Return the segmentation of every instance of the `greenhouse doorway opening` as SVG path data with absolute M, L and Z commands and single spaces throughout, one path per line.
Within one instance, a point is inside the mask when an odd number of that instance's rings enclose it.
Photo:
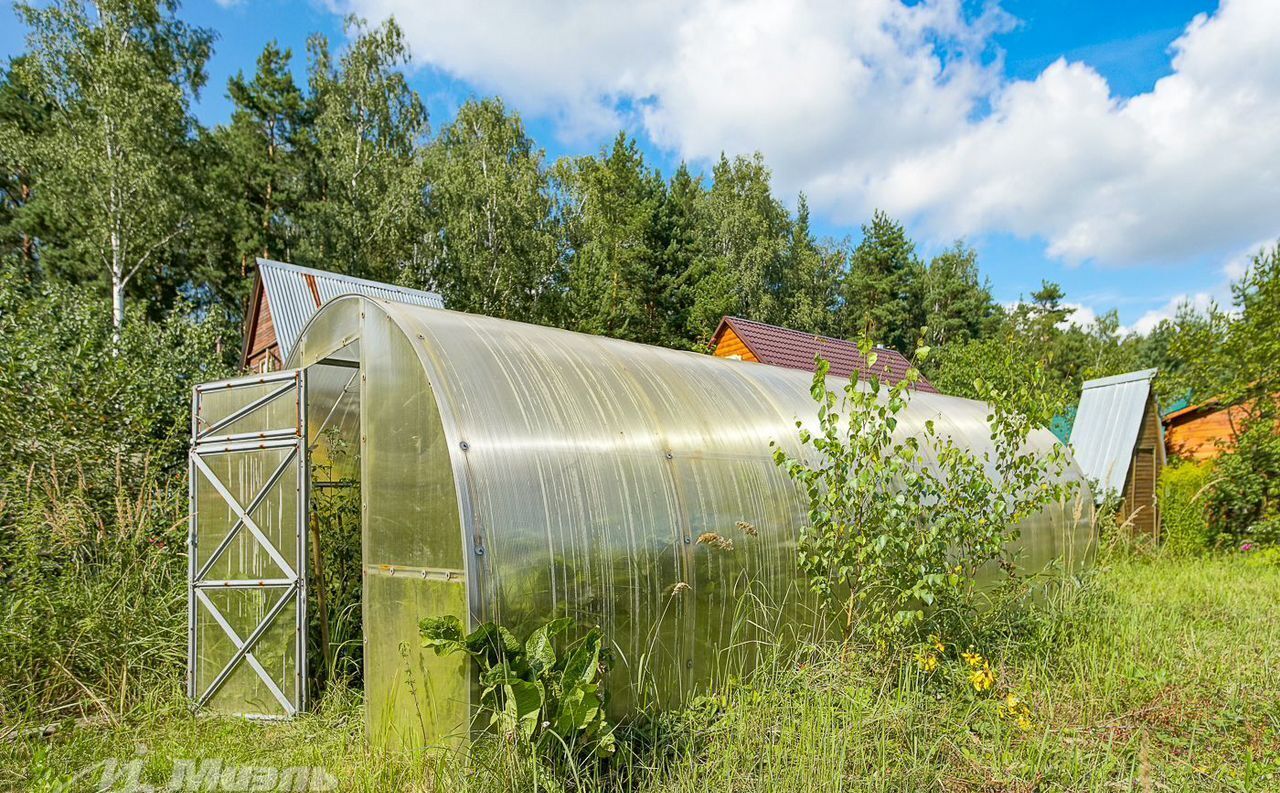
M 197 710 L 259 718 L 292 718 L 331 683 L 360 686 L 364 675 L 361 594 L 360 395 L 359 349 L 343 349 L 307 367 L 198 385 L 194 390 L 190 466 L 188 693 Z
M 361 371 L 357 341 L 305 368 L 308 383 L 307 414 L 311 488 L 308 509 L 308 592 L 309 608 L 308 631 L 309 686 L 312 697 L 319 697 L 328 685 L 363 686 L 362 522 L 361 472 Z

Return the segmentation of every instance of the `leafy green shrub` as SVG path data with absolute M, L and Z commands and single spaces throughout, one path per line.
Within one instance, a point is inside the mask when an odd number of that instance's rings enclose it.
M 1015 405 L 1034 406 L 1039 376 L 1004 390 L 978 380 L 974 388 L 989 401 L 993 452 L 980 456 L 958 445 L 927 419 L 920 434 L 903 437 L 897 432 L 900 413 L 907 408 L 916 374 L 887 387 L 873 376 L 867 387 L 851 379 L 838 395 L 827 388 L 828 363 L 819 358 L 810 390 L 818 406 L 817 430 L 811 431 L 798 424 L 801 444 L 813 450 L 812 460 L 791 458 L 778 447 L 774 459 L 801 488 L 810 508 L 799 541 L 798 560 L 812 590 L 830 606 L 841 605 L 846 643 L 855 639 L 879 647 L 904 647 L 934 635 L 970 634 L 985 602 L 975 581 L 978 571 L 994 561 L 1014 579 L 1018 568 L 1004 556 L 1006 546 L 1019 537 L 1019 523 L 1049 504 L 1064 500 L 1072 491 L 1059 477 L 1069 463 L 1061 445 L 1044 457 L 1026 448 L 1027 437 L 1045 417 L 1043 406 L 1018 410 Z M 872 367 L 876 356 L 866 342 L 862 351 Z
M 231 370 L 223 356 L 221 339 L 228 335 L 225 317 L 211 315 L 196 317 L 181 307 L 160 321 L 149 321 L 139 310 L 130 315 L 118 346 L 113 343 L 107 299 L 95 290 L 49 282 L 32 285 L 11 274 L 0 274 L 0 498 L 6 504 L 1 514 L 19 507 L 28 483 L 60 476 L 65 481 L 73 479 L 83 496 L 109 512 L 120 486 L 137 493 L 145 470 L 167 472 L 182 469 L 189 434 L 191 390 L 194 384 L 226 376 Z
M 1169 552 L 1181 554 L 1198 554 L 1211 549 L 1215 545 L 1216 534 L 1210 526 L 1206 512 L 1206 501 L 1212 484 L 1213 468 L 1211 463 L 1187 463 L 1164 467 L 1158 483 L 1158 497 L 1165 547 Z
M 140 313 L 131 315 L 118 346 L 113 344 L 107 299 L 93 290 L 50 283 L 32 285 L 10 272 L 0 273 L 0 648 L 0 710 L 12 715 L 45 718 L 49 713 L 107 715 L 128 707 L 149 688 L 179 681 L 185 650 L 186 449 L 192 384 L 228 373 L 220 348 L 222 324 L 217 318 L 177 312 L 160 321 L 149 321 Z
M 1234 449 L 1218 458 L 1214 468 L 1216 481 L 1208 494 L 1207 509 L 1209 527 L 1221 545 L 1238 546 L 1242 543 L 1273 544 L 1280 542 L 1280 439 L 1275 430 L 1276 419 L 1270 410 L 1259 410 L 1239 436 Z
M 505 736 L 520 739 L 543 751 L 559 749 L 607 757 L 615 751 L 615 738 L 605 715 L 605 693 L 602 682 L 609 658 L 598 627 L 557 653 L 555 646 L 556 639 L 575 624 L 571 618 L 554 619 L 536 628 L 522 644 L 509 630 L 488 621 L 467 635 L 455 616 L 424 619 L 420 626 L 424 647 L 432 647 L 438 655 L 460 652 L 470 657 L 480 669 L 481 701 L 491 713 L 491 724 Z

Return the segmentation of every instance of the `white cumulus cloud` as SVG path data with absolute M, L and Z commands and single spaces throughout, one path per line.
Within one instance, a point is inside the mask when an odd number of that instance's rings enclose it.
M 430 0 L 341 0 L 347 9 L 376 20 L 394 15 L 405 29 L 418 62 L 443 70 L 530 113 L 554 118 L 565 136 L 597 136 L 626 125 L 684 158 L 703 163 L 727 153 L 764 152 L 784 193 L 805 189 L 812 205 L 839 221 L 860 222 L 877 206 L 920 224 L 940 239 L 995 231 L 1045 239 L 1050 254 L 1069 262 L 1088 260 L 1117 264 L 1220 258 L 1255 240 L 1280 236 L 1280 23 L 1280 1 L 1226 0 L 1213 14 L 1196 16 L 1171 47 L 1171 73 L 1146 93 L 1121 99 L 1088 63 L 1059 60 L 1031 80 L 1009 80 L 989 54 L 993 36 L 1013 23 L 996 5 L 975 17 L 957 0 L 926 0 L 909 6 L 895 0 L 773 2 L 766 0 L 656 0 L 652 2 L 513 0 L 459 4 Z

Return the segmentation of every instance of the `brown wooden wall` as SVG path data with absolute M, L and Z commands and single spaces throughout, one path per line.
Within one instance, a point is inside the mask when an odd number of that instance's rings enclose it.
M 1166 443 L 1169 454 L 1196 461 L 1213 459 L 1235 446 L 1235 429 L 1247 414 L 1244 407 L 1238 406 L 1228 409 L 1222 408 L 1178 416 L 1170 420 L 1166 428 Z
M 245 352 L 243 364 L 247 372 L 263 372 L 279 370 L 283 365 L 273 324 L 268 299 L 260 278 L 256 280 L 255 291 L 250 301 L 247 319 Z
M 1165 462 L 1165 450 L 1162 442 L 1159 415 L 1154 400 L 1149 397 L 1127 476 L 1121 520 L 1131 520 L 1133 531 L 1159 537 L 1160 519 L 1156 497 L 1156 487 Z
M 718 357 L 727 358 L 738 357 L 745 361 L 758 362 L 758 358 L 746 346 L 732 328 L 726 327 L 716 348 L 714 354 Z

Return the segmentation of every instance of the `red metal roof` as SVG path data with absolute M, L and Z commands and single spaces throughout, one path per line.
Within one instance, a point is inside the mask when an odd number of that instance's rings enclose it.
M 910 365 L 906 358 L 896 351 L 881 347 L 876 347 L 877 359 L 873 368 L 867 367 L 866 360 L 854 342 L 799 331 L 735 317 L 724 317 L 712 340 L 712 347 L 719 343 L 726 327 L 730 328 L 760 362 L 771 365 L 813 372 L 815 356 L 820 355 L 830 363 L 830 373 L 845 379 L 856 371 L 859 379 L 864 380 L 874 373 L 884 381 L 899 382 L 905 378 Z M 916 390 L 931 393 L 940 393 L 921 375 L 915 386 Z

